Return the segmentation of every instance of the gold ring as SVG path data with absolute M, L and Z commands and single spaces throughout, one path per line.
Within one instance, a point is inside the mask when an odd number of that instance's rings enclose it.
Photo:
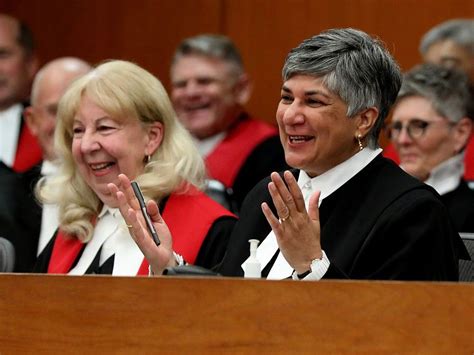
M 129 228 L 129 229 L 133 227 L 132 225 L 127 224 L 127 228 Z
M 290 216 L 289 214 L 285 217 L 280 218 L 281 223 L 282 222 L 284 222 L 291 217 Z

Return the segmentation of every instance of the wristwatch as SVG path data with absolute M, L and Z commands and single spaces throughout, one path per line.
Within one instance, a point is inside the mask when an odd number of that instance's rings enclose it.
M 311 280 L 318 280 L 322 278 L 329 268 L 330 262 L 325 253 L 322 249 L 322 256 L 320 259 L 316 259 L 312 260 L 310 266 L 310 270 L 307 271 L 301 274 L 297 274 L 296 271 L 293 272 L 292 277 L 293 280 L 300 280 L 304 279 Z

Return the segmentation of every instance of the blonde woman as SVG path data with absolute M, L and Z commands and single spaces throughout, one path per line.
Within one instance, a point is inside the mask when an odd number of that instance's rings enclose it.
M 163 85 L 152 74 L 132 63 L 124 61 L 111 61 L 102 64 L 72 85 L 60 101 L 55 141 L 61 163 L 59 176 L 40 181 L 38 190 L 41 201 L 58 204 L 59 210 L 60 228 L 39 257 L 34 271 L 39 272 L 79 274 L 98 273 L 118 275 L 148 274 L 148 265 L 139 249 L 131 238 L 114 197 L 110 194 L 107 185 L 111 183 L 120 184 L 118 176 L 122 173 L 139 182 L 146 199 L 154 200 L 160 207 L 161 212 L 174 236 L 173 249 L 187 260 L 196 264 L 210 268 L 219 262 L 225 249 L 227 237 L 235 222 L 235 217 L 200 191 L 204 176 L 204 165 L 187 131 L 179 124 Z

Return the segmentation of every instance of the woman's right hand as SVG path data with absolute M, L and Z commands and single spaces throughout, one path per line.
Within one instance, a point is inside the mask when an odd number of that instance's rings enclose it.
M 154 274 L 160 276 L 166 267 L 176 265 L 172 247 L 172 236 L 165 222 L 159 212 L 158 204 L 153 200 L 147 201 L 147 211 L 151 218 L 161 242 L 159 246 L 156 245 L 148 229 L 137 199 L 133 191 L 130 180 L 125 174 L 119 174 L 119 186 L 113 183 L 108 184 L 109 191 L 115 198 L 120 211 L 127 225 L 130 234 L 142 252 L 149 263 Z

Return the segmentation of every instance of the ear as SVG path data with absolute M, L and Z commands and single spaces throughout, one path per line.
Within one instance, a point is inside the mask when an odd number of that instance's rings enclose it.
M 27 67 L 27 71 L 29 76 L 31 79 L 32 81 L 39 69 L 39 60 L 37 56 L 36 55 L 32 55 L 32 56 L 29 60 Z
M 471 135 L 473 126 L 473 122 L 470 118 L 464 117 L 454 126 L 454 137 L 455 143 L 454 141 L 455 152 L 458 153 L 465 147 Z
M 237 103 L 243 106 L 247 103 L 250 98 L 250 97 L 252 90 L 252 84 L 247 74 L 246 75 L 245 73 L 240 75 L 235 84 L 233 89 L 234 93 Z
M 369 107 L 358 114 L 355 121 L 356 127 L 356 135 L 360 134 L 363 139 L 367 136 L 370 131 L 375 124 L 377 120 L 379 115 L 379 110 L 375 107 Z
M 29 106 L 24 109 L 23 114 L 26 123 L 28 127 L 34 136 L 38 135 L 37 123 L 33 107 Z
M 147 129 L 148 141 L 145 147 L 145 155 L 152 155 L 154 154 L 161 144 L 164 136 L 164 127 L 162 123 L 160 122 L 155 122 L 148 126 Z

